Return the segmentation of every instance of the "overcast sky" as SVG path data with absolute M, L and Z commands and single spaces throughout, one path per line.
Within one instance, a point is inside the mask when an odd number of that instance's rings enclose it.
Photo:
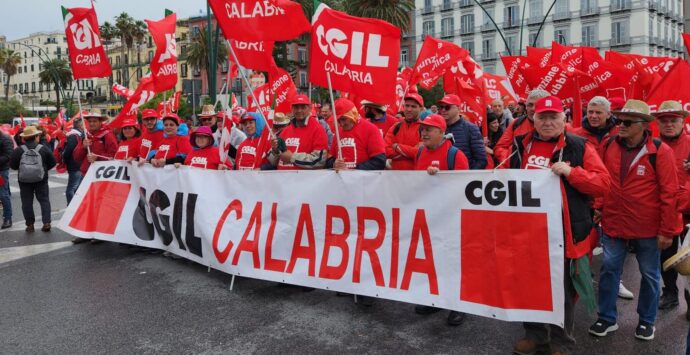
M 32 33 L 46 31 L 65 31 L 61 13 L 60 6 L 71 7 L 90 7 L 90 0 L 0 0 L 0 35 L 5 35 L 9 41 L 25 37 Z M 113 18 L 124 11 L 137 20 L 149 19 L 161 19 L 164 15 L 164 9 L 167 8 L 177 13 L 179 19 L 197 15 L 201 9 L 206 14 L 206 1 L 202 0 L 96 0 L 95 6 L 100 25 L 105 21 L 113 22 Z

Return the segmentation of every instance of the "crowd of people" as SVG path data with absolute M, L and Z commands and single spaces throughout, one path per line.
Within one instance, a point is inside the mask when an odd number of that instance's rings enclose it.
M 657 310 L 678 307 L 677 273 L 673 269 L 662 272 L 662 263 L 678 252 L 684 225 L 690 218 L 690 190 L 686 185 L 688 181 L 690 140 L 685 128 L 686 113 L 678 102 L 664 102 L 654 114 L 643 101 L 596 96 L 587 103 L 584 117 L 573 118 L 561 100 L 537 88 L 522 102 L 495 100 L 487 108 L 485 137 L 480 126 L 468 120 L 461 110 L 463 104 L 457 95 L 447 94 L 427 109 L 423 97 L 416 93 L 406 94 L 400 114 L 392 116 L 384 105 L 364 100 L 359 106 L 345 97 L 316 107 L 304 94 L 294 97 L 289 115 L 277 113 L 269 122 L 262 115 L 239 108 L 227 113 L 214 111 L 214 106 L 204 106 L 199 117 L 200 127 L 192 128 L 175 113 L 148 109 L 141 111 L 141 124 L 135 119 L 126 120 L 116 129 L 107 128 L 108 118 L 96 110 L 81 113 L 65 133 L 49 141 L 40 127 L 28 126 L 13 138 L 0 134 L 0 175 L 4 184 L 0 196 L 4 211 L 2 228 L 12 227 L 8 169 L 17 170 L 26 231 L 34 232 L 33 196 L 40 202 L 44 233 L 51 230 L 50 202 L 48 196 L 48 171 L 60 163 L 69 175 L 65 195 L 69 204 L 92 162 L 116 159 L 159 168 L 169 165 L 218 170 L 293 170 L 297 169 L 422 170 L 431 175 L 443 170 L 490 169 L 549 169 L 562 179 L 564 243 L 565 241 L 564 326 L 524 323 L 525 337 L 515 343 L 514 352 L 528 355 L 548 348 L 553 355 L 574 352 L 574 307 L 576 299 L 598 310 L 598 319 L 588 330 L 594 336 L 603 337 L 618 329 L 616 298 L 635 296 L 620 283 L 625 256 L 632 252 L 637 259 L 642 280 L 638 293 L 638 325 L 633 336 L 644 341 L 654 339 Z M 589 266 L 593 252 L 603 257 L 596 295 Z M 449 312 L 448 325 L 461 325 L 465 317 L 461 312 Z M 440 310 L 434 307 L 416 306 L 416 312 L 426 315 Z M 360 297 L 362 304 L 372 305 L 371 298 Z M 74 244 L 86 241 L 77 237 Z M 690 302 L 687 289 L 684 298 Z

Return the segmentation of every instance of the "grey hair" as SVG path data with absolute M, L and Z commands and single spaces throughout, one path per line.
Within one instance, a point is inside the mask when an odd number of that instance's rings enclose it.
M 603 106 L 606 112 L 610 112 L 611 106 L 610 101 L 606 98 L 602 96 L 595 96 L 589 101 L 588 106 L 591 105 Z
M 550 96 L 550 94 L 546 91 L 542 89 L 535 89 L 531 91 L 530 90 L 529 96 L 528 94 L 527 100 L 536 100 Z

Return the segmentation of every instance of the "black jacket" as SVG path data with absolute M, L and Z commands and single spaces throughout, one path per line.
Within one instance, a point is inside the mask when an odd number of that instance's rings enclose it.
M 52 169 L 56 166 L 56 161 L 51 150 L 46 146 L 42 146 L 39 152 L 41 156 L 44 167 L 45 173 L 43 181 L 48 181 L 48 171 Z M 20 165 L 20 161 L 22 156 L 24 152 L 20 145 L 13 152 L 11 157 L 10 164 L 10 168 L 14 170 L 18 170 Z M 38 144 L 32 141 L 26 143 L 27 149 L 34 149 Z
M 74 151 L 77 146 L 81 137 L 82 139 L 84 134 L 80 133 L 81 134 L 69 134 L 66 139 L 66 140 L 62 154 L 62 159 L 66 166 L 69 172 L 80 171 L 81 162 L 74 159 Z
M 14 145 L 11 137 L 4 133 L 0 133 L 0 171 L 3 171 L 9 169 L 9 164 L 10 160 L 14 147 Z

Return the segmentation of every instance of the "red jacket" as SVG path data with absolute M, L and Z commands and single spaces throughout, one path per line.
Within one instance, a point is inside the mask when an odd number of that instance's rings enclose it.
M 393 170 L 414 170 L 414 161 L 419 147 L 421 143 L 421 139 L 419 130 L 421 121 L 417 120 L 411 123 L 403 121 L 391 127 L 385 136 L 386 151 L 386 157 L 392 160 L 391 164 Z M 397 126 L 397 134 L 395 131 Z
M 156 149 L 155 159 L 164 159 L 169 160 L 177 158 L 182 160 L 179 162 L 183 162 L 186 157 L 193 149 L 191 145 L 189 136 L 182 136 L 178 135 L 170 136 L 169 137 L 164 135 Z
M 523 119 L 519 118 L 512 121 L 497 143 L 494 148 L 494 156 L 497 160 L 499 164 L 505 161 L 510 156 L 511 148 L 514 142 L 513 141 L 514 137 L 525 135 L 533 131 L 534 127 L 533 121 L 526 117 Z M 515 125 L 519 122 L 520 122 L 516 129 Z M 506 161 L 504 165 L 509 164 Z
M 651 137 L 647 137 L 642 149 L 631 165 L 623 184 L 621 184 L 621 158 L 622 148 L 617 139 L 604 150 L 602 158 L 611 176 L 611 193 L 603 200 L 602 217 L 602 226 L 605 234 L 613 237 L 627 239 L 638 239 L 654 237 L 660 235 L 670 238 L 681 233 L 682 225 L 678 223 L 678 216 L 676 202 L 676 195 L 678 191 L 678 181 L 675 157 L 670 147 L 662 143 L 657 149 Z M 650 154 L 656 154 L 656 169 L 649 161 Z
M 387 133 L 393 125 L 394 126 L 398 121 L 394 118 L 396 117 L 386 114 L 383 119 L 379 120 L 376 120 L 366 119 L 370 122 L 375 126 L 377 127 L 382 137 L 385 137 Z
M 385 146 L 383 139 L 378 128 L 373 124 L 368 121 L 360 119 L 351 129 L 347 131 L 341 128 L 339 133 L 340 137 L 340 149 L 343 160 L 348 168 L 355 169 L 359 165 L 376 156 L 384 154 Z M 332 144 L 328 157 L 338 157 L 338 146 L 337 141 Z
M 676 163 L 677 173 L 679 186 L 678 201 L 678 210 L 686 214 L 690 214 L 690 181 L 688 181 L 688 173 L 684 168 L 683 163 L 690 155 L 690 136 L 686 134 L 684 129 L 684 131 L 677 139 L 665 139 L 662 135 L 661 140 L 668 145 L 673 150 Z
M 251 170 L 258 169 L 269 161 L 267 159 L 268 152 L 270 149 L 270 145 L 264 144 L 262 143 L 269 138 L 265 137 L 263 142 L 261 137 L 248 137 L 238 146 L 234 169 L 239 170 Z M 256 154 L 259 149 L 262 158 L 259 165 L 256 164 L 257 160 Z M 258 146 L 262 142 L 261 147 Z
M 149 132 L 145 127 L 142 132 L 140 148 L 139 157 L 144 160 L 148 160 L 150 152 L 156 150 L 159 144 L 160 140 L 162 140 L 164 134 L 162 130 L 158 130 L 153 132 Z
M 106 161 L 113 158 L 118 148 L 118 143 L 114 134 L 109 130 L 103 128 L 95 132 L 90 132 L 86 135 L 91 142 L 90 149 L 91 153 L 97 155 L 97 161 Z M 87 159 L 88 151 L 84 145 L 82 140 L 82 144 L 75 148 L 74 157 L 77 161 L 82 161 L 80 171 L 84 176 L 91 164 Z
M 114 157 L 115 160 L 126 160 L 129 158 L 136 158 L 139 156 L 142 139 L 141 137 L 132 137 L 134 138 L 124 140 L 119 143 L 118 149 Z
M 222 164 L 220 159 L 219 148 L 212 145 L 202 149 L 193 149 L 186 157 L 184 164 L 188 166 L 212 170 L 218 170 L 218 166 Z
M 574 128 L 569 130 L 568 132 L 587 139 L 587 141 L 597 148 L 597 150 L 600 156 L 606 143 L 608 139 L 614 136 L 618 133 L 618 127 L 614 126 L 608 133 L 606 133 L 600 141 L 597 136 L 589 131 L 583 127 Z
M 428 167 L 435 166 L 439 168 L 439 170 L 449 170 L 448 161 L 448 152 L 453 143 L 449 140 L 445 140 L 441 146 L 434 150 L 430 150 L 423 146 L 421 153 L 419 153 L 419 157 L 415 159 L 415 170 L 427 170 Z M 458 149 L 455 158 L 455 163 L 454 170 L 469 170 L 469 162 L 463 151 Z

